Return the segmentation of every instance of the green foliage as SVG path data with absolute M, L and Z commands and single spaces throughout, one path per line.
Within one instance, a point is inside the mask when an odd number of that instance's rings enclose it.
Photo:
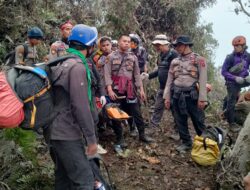
M 24 155 L 27 160 L 31 160 L 33 164 L 37 164 L 36 161 L 36 157 L 37 151 L 36 153 L 35 148 L 37 144 L 35 135 L 33 131 L 26 131 L 19 128 L 15 128 L 13 129 L 5 129 L 3 134 L 5 139 L 10 140 L 12 140 L 21 147 L 22 150 Z
M 8 129 L 0 132 L 0 153 L 1 177 L 4 181 L 11 189 L 24 190 L 30 189 L 33 190 L 40 190 L 53 189 L 53 165 L 51 161 L 47 159 L 49 157 L 48 153 L 38 153 L 37 148 L 42 145 L 40 141 L 36 141 L 34 133 L 30 131 L 25 131 L 21 129 Z

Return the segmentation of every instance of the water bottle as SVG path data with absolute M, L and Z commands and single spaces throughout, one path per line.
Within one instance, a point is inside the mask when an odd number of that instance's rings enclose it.
M 95 190 L 106 190 L 104 186 L 105 185 L 100 182 L 98 180 L 95 184 Z

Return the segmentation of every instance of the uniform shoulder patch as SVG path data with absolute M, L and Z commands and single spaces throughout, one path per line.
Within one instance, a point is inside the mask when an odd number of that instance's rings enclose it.
M 207 66 L 206 65 L 206 61 L 204 57 L 199 57 L 198 59 L 198 63 L 203 67 Z

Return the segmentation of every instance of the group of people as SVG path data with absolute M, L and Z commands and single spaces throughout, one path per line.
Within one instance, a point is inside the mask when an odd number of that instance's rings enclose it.
M 142 80 L 159 78 L 159 88 L 156 95 L 156 100 L 153 113 L 151 117 L 148 130 L 153 130 L 159 127 L 165 108 L 171 110 L 181 142 L 176 149 L 180 153 L 190 150 L 192 146 L 192 140 L 188 128 L 188 117 L 190 116 L 197 135 L 201 135 L 205 127 L 204 121 L 205 117 L 204 110 L 207 105 L 207 64 L 205 58 L 192 51 L 193 42 L 188 35 L 180 35 L 171 43 L 168 37 L 163 34 L 156 35 L 152 43 L 159 56 L 157 63 L 158 69 L 148 74 L 148 57 L 147 52 L 143 46 L 141 40 L 137 34 L 122 34 L 117 41 L 107 36 L 103 36 L 98 39 L 98 33 L 96 28 L 81 24 L 74 25 L 69 21 L 60 25 L 61 39 L 51 44 L 49 54 L 45 59 L 49 61 L 61 56 L 70 54 L 75 56 L 52 68 L 52 80 L 56 109 L 60 110 L 50 127 L 50 152 L 55 165 L 55 189 L 93 189 L 94 177 L 87 159 L 97 153 L 98 136 L 97 127 L 101 125 L 96 104 L 96 97 L 98 97 L 103 108 L 107 102 L 114 102 L 119 103 L 121 109 L 130 115 L 129 123 L 131 136 L 137 136 L 137 130 L 140 142 L 148 143 L 155 141 L 145 133 L 145 124 L 142 114 L 140 105 L 146 98 Z M 236 98 L 242 87 L 250 84 L 249 70 L 250 58 L 246 50 L 246 39 L 241 36 L 233 39 L 234 52 L 227 57 L 222 69 L 222 73 L 225 78 L 228 92 L 225 115 L 231 128 L 235 128 L 234 117 L 234 109 Z M 36 47 L 45 35 L 39 27 L 33 27 L 28 32 L 28 52 L 25 54 L 25 48 L 21 45 L 16 48 L 16 64 L 25 64 L 30 65 L 37 62 L 37 54 Z M 123 135 L 123 129 L 119 121 L 112 121 L 112 128 L 116 136 L 115 151 L 121 151 L 128 146 Z

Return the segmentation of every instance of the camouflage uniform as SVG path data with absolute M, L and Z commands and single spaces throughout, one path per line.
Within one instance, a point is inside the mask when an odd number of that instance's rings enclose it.
M 179 132 L 180 137 L 184 144 L 190 145 L 192 142 L 189 132 L 188 127 L 188 115 L 190 115 L 192 121 L 197 134 L 200 135 L 205 127 L 204 122 L 205 116 L 203 110 L 199 109 L 197 105 L 199 101 L 207 101 L 207 93 L 206 89 L 207 75 L 207 67 L 206 62 L 204 58 L 192 52 L 190 54 L 183 56 L 182 55 L 172 61 L 169 71 L 166 86 L 164 92 L 164 99 L 170 102 L 170 96 L 174 97 L 173 98 L 173 106 L 175 117 Z M 173 90 L 173 94 L 171 94 L 171 90 Z

